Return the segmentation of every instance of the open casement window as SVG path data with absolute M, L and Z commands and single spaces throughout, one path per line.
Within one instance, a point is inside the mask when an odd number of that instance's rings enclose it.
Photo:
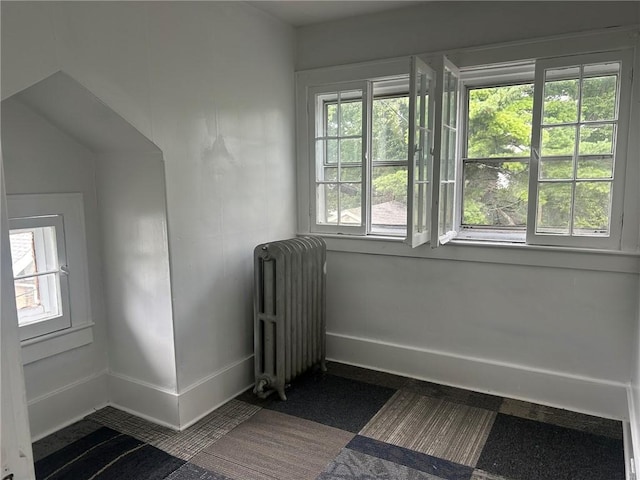
M 526 243 L 537 244 L 600 248 L 618 248 L 621 234 L 624 171 L 622 167 L 626 153 L 629 108 L 630 74 L 630 54 L 626 52 L 602 53 L 540 60 L 536 63 L 529 188 L 529 205 Z
M 67 263 L 63 219 L 62 215 L 51 215 L 39 217 L 15 218 L 10 220 L 10 239 L 12 263 L 20 339 L 25 340 L 65 329 L 71 326 L 68 278 L 66 268 Z
M 441 244 L 444 244 L 456 236 L 456 198 L 455 194 L 456 182 L 456 156 L 458 140 L 458 101 L 460 77 L 458 68 L 449 61 L 446 57 L 442 57 L 437 69 L 438 75 L 435 92 L 435 113 L 433 179 L 432 197 L 433 213 L 431 224 L 431 247 L 435 248 Z
M 408 180 L 407 193 L 408 207 L 407 236 L 406 241 L 414 248 L 430 241 L 431 221 L 432 217 L 431 207 L 433 164 L 433 142 L 434 134 L 433 129 L 435 73 L 430 67 L 416 57 L 412 57 L 411 62 L 409 114 L 410 118 L 409 127 Z
M 310 122 L 311 156 L 314 169 L 313 187 L 316 191 L 311 196 L 312 231 L 321 233 L 366 234 L 365 200 L 366 196 L 366 165 L 368 118 L 367 100 L 369 86 L 368 82 L 353 82 L 319 87 L 310 89 L 309 98 L 313 103 L 309 109 L 315 113 L 315 121 Z

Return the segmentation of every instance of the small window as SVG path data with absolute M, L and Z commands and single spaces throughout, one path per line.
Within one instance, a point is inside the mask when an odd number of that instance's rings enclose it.
M 81 329 L 92 324 L 90 306 L 82 194 L 45 194 L 41 195 L 7 195 L 13 277 L 20 339 L 31 344 L 70 331 Z
M 66 254 L 62 215 L 13 219 L 10 223 L 10 241 L 17 312 L 21 335 L 21 339 L 27 339 L 70 327 L 68 279 L 65 272 Z

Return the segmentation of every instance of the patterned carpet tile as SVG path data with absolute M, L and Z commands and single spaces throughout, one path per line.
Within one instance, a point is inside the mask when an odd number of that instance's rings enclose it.
M 317 477 L 317 480 L 428 480 L 442 480 L 442 478 L 386 460 L 365 454 L 361 452 L 345 448 L 340 453 L 327 467 L 325 471 Z
M 280 480 L 313 480 L 353 437 L 352 433 L 296 417 L 264 409 L 192 458 L 191 462 L 213 472 L 217 472 L 237 480 L 247 478 L 253 480 L 264 478 L 276 478 Z
M 495 419 L 497 413 L 486 410 L 419 395 L 406 390 L 399 390 L 361 431 L 361 435 L 470 467 L 475 467 Z
M 185 464 L 166 478 L 166 480 L 233 480 L 219 473 L 214 473 L 191 463 L 185 463 Z
M 622 441 L 571 429 L 503 414 L 498 414 L 477 466 L 477 468 L 489 473 L 520 480 L 539 480 L 543 479 L 566 480 L 625 480 L 624 458 Z
M 405 386 L 410 379 L 406 377 L 349 365 L 335 362 L 328 362 L 327 367 L 329 373 L 337 376 L 381 386 L 395 389 L 399 389 Z
M 476 469 L 473 473 L 470 480 L 512 480 L 505 477 L 500 476 L 491 474 L 478 469 Z
M 328 374 L 316 374 L 302 377 L 295 381 L 287 392 L 287 401 L 276 400 L 268 404 L 265 408 L 310 420 L 357 434 L 396 391 L 393 389 Z
M 176 458 L 135 438 L 105 427 L 101 428 L 68 445 L 55 453 L 42 459 L 35 464 L 36 474 L 36 480 L 86 480 L 98 478 L 102 480 L 137 480 L 141 479 L 152 480 L 162 480 L 183 465 L 184 461 Z
M 414 379 L 410 379 L 403 387 L 405 389 L 421 395 L 444 400 L 469 406 L 498 412 L 502 404 L 504 398 L 496 396 L 433 383 Z
M 473 468 L 455 463 L 401 447 L 382 442 L 371 438 L 360 436 L 355 436 L 347 446 L 348 449 L 362 453 L 401 465 L 448 480 L 469 480 L 473 470 Z
M 256 413 L 261 408 L 236 400 L 232 400 L 181 432 L 157 425 L 111 407 L 107 407 L 91 415 L 87 418 L 146 442 L 176 457 L 186 460 L 190 459 L 204 448 L 217 440 L 241 423 Z
M 87 420 L 81 420 L 46 437 L 32 444 L 34 460 L 36 462 L 45 457 L 55 452 L 89 434 L 103 427 L 99 423 Z
M 623 431 L 621 422 L 550 407 L 529 403 L 524 401 L 509 399 L 505 399 L 500 409 L 500 413 L 543 422 L 559 426 L 564 427 L 621 440 L 623 437 Z

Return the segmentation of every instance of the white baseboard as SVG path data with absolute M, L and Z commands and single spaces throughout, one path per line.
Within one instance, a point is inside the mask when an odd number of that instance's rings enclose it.
M 626 384 L 550 371 L 483 359 L 466 357 L 448 353 L 394 344 L 363 338 L 327 333 L 327 358 L 336 361 L 480 392 L 518 399 L 618 420 L 628 420 L 629 414 Z
M 247 357 L 216 372 L 183 390 L 180 394 L 179 404 L 180 420 L 180 429 L 185 429 L 245 390 L 251 385 L 254 379 L 254 354 Z
M 166 426 L 175 430 L 180 430 L 179 416 L 178 412 L 179 398 L 178 394 L 116 373 L 111 372 L 108 376 L 108 396 L 110 405 L 122 410 L 160 425 Z
M 638 413 L 640 405 L 637 405 L 637 400 L 634 396 L 633 388 L 630 385 L 627 389 L 629 416 L 629 421 L 628 426 L 625 426 L 625 454 L 627 472 L 629 472 L 632 463 L 634 476 L 627 475 L 628 480 L 634 479 L 640 475 L 640 418 L 638 418 Z
M 28 406 L 29 419 L 32 441 L 36 441 L 56 431 L 81 419 L 96 410 L 107 405 L 107 375 L 105 371 L 99 373 L 79 380 L 47 394 L 29 401 Z

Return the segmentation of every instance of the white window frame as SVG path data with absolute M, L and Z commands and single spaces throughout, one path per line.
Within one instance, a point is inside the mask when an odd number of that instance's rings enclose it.
M 456 197 L 456 216 L 455 223 L 458 233 L 457 238 L 465 240 L 494 241 L 512 243 L 525 243 L 526 237 L 526 227 L 501 227 L 474 225 L 462 225 L 465 170 L 465 160 L 467 160 L 468 144 L 469 104 L 469 95 L 471 90 L 481 88 L 488 88 L 522 84 L 534 84 L 535 61 L 526 61 L 470 68 L 461 70 L 461 100 L 459 126 L 460 124 L 458 167 L 460 172 L 457 179 L 458 193 Z M 522 156 L 519 160 L 530 163 L 530 156 Z M 480 159 L 469 159 L 469 163 L 484 160 Z
M 376 237 L 381 235 L 371 231 L 371 140 L 371 128 L 373 93 L 373 84 L 400 78 L 396 75 L 362 79 L 351 82 L 328 83 L 318 86 L 309 86 L 306 92 L 309 171 L 309 232 L 316 233 L 343 234 Z M 444 232 L 439 228 L 441 211 L 447 211 L 440 208 L 440 187 L 447 181 L 440 181 L 441 143 L 441 131 L 444 127 L 442 108 L 445 72 L 450 70 L 456 77 L 456 104 L 460 102 L 457 96 L 459 92 L 457 68 L 444 57 L 436 67 L 436 71 L 416 57 L 410 57 L 401 77 L 409 80 L 410 117 L 409 122 L 409 147 L 407 153 L 407 234 L 404 240 L 414 248 L 429 242 L 434 248 L 456 235 L 451 230 Z M 318 159 L 316 142 L 329 138 L 317 127 L 324 128 L 324 109 L 317 97 L 326 94 L 338 94 L 355 90 L 362 91 L 362 176 L 361 225 L 324 224 L 319 222 L 316 188 L 320 184 L 318 170 L 325 166 L 324 159 Z M 415 178 L 414 171 L 417 167 L 415 157 L 418 152 L 424 159 L 417 164 L 422 165 L 426 163 L 430 180 L 424 184 L 427 188 L 416 201 L 414 194 Z M 432 147 L 426 157 L 415 141 L 416 131 L 422 139 L 425 131 L 430 138 L 428 142 Z M 414 212 L 429 209 L 425 221 L 425 229 L 412 224 Z M 423 111 L 426 97 L 429 103 L 429 116 L 417 114 L 416 102 L 420 102 Z M 426 83 L 428 91 L 419 91 L 415 77 L 419 77 Z M 435 207 L 434 214 L 430 205 Z
M 311 163 L 310 190 L 311 188 L 310 203 L 311 229 L 312 233 L 327 233 L 361 235 L 365 235 L 367 225 L 366 216 L 362 213 L 366 211 L 368 191 L 368 170 L 367 166 L 370 149 L 368 137 L 368 127 L 371 116 L 368 108 L 371 91 L 371 86 L 365 81 L 351 82 L 325 85 L 309 88 L 309 111 L 313 113 L 312 120 L 308 123 L 309 130 L 310 146 L 309 156 Z M 318 123 L 324 124 L 324 107 L 318 104 L 318 95 L 356 91 L 362 91 L 361 106 L 362 110 L 361 137 L 362 146 L 361 165 L 361 220 L 360 225 L 354 224 L 340 224 L 340 208 L 338 212 L 337 225 L 320 222 L 318 218 L 318 197 L 316 187 L 324 182 L 318 180 L 319 175 L 318 170 L 324 165 L 324 161 L 319 161 L 317 157 L 317 149 L 316 142 L 326 137 L 318 133 Z M 328 182 L 340 185 L 339 176 L 337 182 Z M 337 163 L 336 168 L 340 172 L 340 168 Z M 338 199 L 340 194 L 338 186 Z
M 619 249 L 621 244 L 624 197 L 624 183 L 627 155 L 627 142 L 629 135 L 629 122 L 633 52 L 627 49 L 614 51 L 543 59 L 536 62 L 536 69 L 534 91 L 534 104 L 529 181 L 529 200 L 527 220 L 527 243 L 534 245 L 548 245 L 586 248 Z M 539 170 L 544 76 L 545 70 L 550 69 L 611 62 L 620 62 L 620 71 L 617 88 L 618 92 L 617 118 L 613 144 L 613 175 L 611 183 L 611 201 L 609 235 L 603 236 L 549 234 L 540 234 L 536 232 L 537 216 L 537 195 L 539 183 L 538 174 Z M 575 178 L 572 183 L 577 184 Z
M 20 340 L 27 340 L 71 327 L 71 323 L 67 259 L 63 215 L 32 216 L 31 217 L 9 218 L 9 224 L 10 232 L 26 229 L 37 229 L 43 227 L 55 227 L 56 263 L 55 268 L 28 276 L 33 277 L 45 275 L 54 275 L 58 288 L 54 289 L 47 288 L 47 294 L 58 296 L 59 306 L 61 310 L 60 315 L 33 322 L 28 322 L 20 326 L 19 331 Z M 14 283 L 18 280 L 14 276 Z M 39 251 L 35 255 L 39 257 Z M 41 243 L 36 241 L 36 245 Z
M 39 331 L 36 336 L 31 336 L 27 325 L 19 328 L 23 355 L 23 360 L 25 364 L 74 348 L 91 343 L 93 339 L 92 329 L 93 323 L 91 312 L 83 197 L 81 193 L 62 193 L 58 194 L 23 194 L 7 195 L 7 209 L 11 230 L 15 226 L 19 227 L 40 222 L 45 224 L 54 219 L 63 227 L 62 232 L 66 256 L 59 257 L 59 262 L 64 271 L 61 277 L 68 280 L 69 314 L 69 324 L 63 328 L 55 328 L 50 331 Z M 47 324 L 48 320 L 38 323 Z
M 522 233 L 516 234 L 509 232 L 497 235 L 493 231 L 481 236 L 477 230 L 472 238 L 468 238 L 463 230 L 442 249 L 412 248 L 397 237 L 322 234 L 330 250 L 422 258 L 447 259 L 509 264 L 549 266 L 622 272 L 637 272 L 638 242 L 640 238 L 638 227 L 640 223 L 635 207 L 640 195 L 634 187 L 640 177 L 640 169 L 633 157 L 626 161 L 624 191 L 618 190 L 619 199 L 623 197 L 624 222 L 617 248 L 588 248 L 570 245 L 566 246 L 527 244 Z M 637 27 L 600 30 L 535 39 L 512 43 L 491 44 L 446 52 L 425 53 L 418 57 L 433 67 L 444 53 L 459 67 L 465 76 L 473 69 L 484 72 L 495 66 L 526 64 L 541 59 L 611 51 L 640 49 Z M 311 231 L 309 211 L 309 168 L 307 124 L 309 118 L 306 110 L 308 87 L 320 84 L 406 74 L 406 57 L 306 70 L 296 72 L 296 119 L 300 127 L 297 131 L 298 233 L 307 234 Z M 631 86 L 632 115 L 629 121 L 629 153 L 637 151 L 639 142 L 632 131 L 640 126 L 640 118 L 635 107 L 640 93 L 640 82 L 635 78 Z M 635 67 L 640 66 L 640 61 L 636 58 Z

